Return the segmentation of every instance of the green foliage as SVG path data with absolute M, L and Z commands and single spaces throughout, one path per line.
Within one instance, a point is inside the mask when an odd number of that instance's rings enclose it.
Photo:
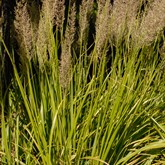
M 91 52 L 91 60 L 86 60 L 89 58 L 85 53 L 81 55 L 72 71 L 72 78 L 68 87 L 64 88 L 60 85 L 58 67 L 54 62 L 49 62 L 49 68 L 45 67 L 43 71 L 35 70 L 35 75 L 31 63 L 27 64 L 26 76 L 25 81 L 21 73 L 19 74 L 13 61 L 14 75 L 13 86 L 10 90 L 9 100 L 10 102 L 10 113 L 6 122 L 4 119 L 4 105 L 2 102 L 2 135 L 1 162 L 11 164 L 15 163 L 18 164 L 129 164 L 147 164 L 145 163 L 153 164 L 163 161 L 164 157 L 165 138 L 164 117 L 164 89 L 164 73 L 162 70 L 162 62 L 158 62 L 159 59 L 158 54 L 154 53 L 152 49 L 143 49 L 133 48 L 129 51 L 124 49 L 119 45 L 116 52 L 113 64 L 109 73 L 105 75 L 106 67 L 106 56 L 99 61 L 92 62 L 95 57 L 95 51 Z M 93 73 L 88 81 L 89 67 L 93 67 Z M 153 55 L 150 57 L 144 56 L 146 52 Z M 123 58 L 119 52 L 124 54 Z
M 58 55 L 60 43 L 66 41 L 67 37 L 62 37 L 63 31 L 56 31 L 55 39 L 52 29 L 49 32 L 49 48 L 53 53 L 51 59 L 47 61 L 41 68 L 37 66 L 38 61 L 37 57 L 24 63 L 24 70 L 19 72 L 15 64 L 14 54 L 9 53 L 6 47 L 6 50 L 11 60 L 14 72 L 14 76 L 11 82 L 8 96 L 1 101 L 1 131 L 0 160 L 3 164 L 52 165 L 56 164 L 65 165 L 69 165 L 73 164 L 80 165 L 106 165 L 110 164 L 121 165 L 127 164 L 131 165 L 136 164 L 164 164 L 165 150 L 165 125 L 164 121 L 165 113 L 165 74 L 163 69 L 165 64 L 161 57 L 159 50 L 160 41 L 158 40 L 150 46 L 143 45 L 142 47 L 131 40 L 129 35 L 125 35 L 122 39 L 118 38 L 114 43 L 107 37 L 104 46 L 100 48 L 102 56 L 98 55 L 97 46 L 97 41 L 88 47 L 87 39 L 81 39 L 78 50 L 71 44 L 69 49 L 72 56 L 71 67 L 69 71 L 69 78 L 66 86 L 61 85 L 61 76 L 60 63 Z M 8 99 L 10 105 L 5 105 L 5 99 Z M 5 116 L 5 109 L 8 109 L 8 117 Z M 59 41 L 58 35 L 61 35 L 61 41 Z

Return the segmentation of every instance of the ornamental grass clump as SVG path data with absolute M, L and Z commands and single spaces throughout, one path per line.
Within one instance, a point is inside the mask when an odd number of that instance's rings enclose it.
M 111 71 L 102 82 L 103 75 L 93 76 L 90 82 L 84 80 L 88 72 L 79 61 L 72 72 L 73 76 L 67 89 L 64 93 L 56 76 L 57 72 L 52 64 L 51 67 L 52 72 L 41 71 L 40 74 L 34 75 L 30 66 L 27 72 L 28 82 L 25 87 L 14 65 L 14 71 L 15 75 L 13 87 L 18 90 L 10 90 L 10 114 L 7 122 L 2 118 L 2 143 L 1 154 L 3 163 L 42 164 L 57 164 L 61 163 L 74 164 L 82 164 L 86 163 L 95 164 L 126 164 L 154 162 L 159 163 L 164 161 L 164 148 L 165 144 L 164 137 L 164 91 L 165 93 L 164 84 L 164 72 L 161 72 L 162 64 L 158 64 L 158 60 L 156 53 L 153 62 L 146 62 L 144 54 L 146 50 L 143 50 L 139 55 L 137 49 L 130 52 L 130 57 L 126 63 L 121 75 L 122 60 L 119 53 L 116 58 L 116 63 L 113 64 Z M 4 107 L 2 102 L 2 113 Z M 98 73 L 103 73 L 99 69 Z M 15 118 L 11 117 L 15 113 Z M 22 117 L 23 113 L 25 117 Z
M 16 13 L 21 10 L 28 19 L 25 23 L 29 24 L 25 30 L 32 29 L 32 36 L 27 43 L 28 38 L 24 41 L 21 36 L 25 35 L 29 35 L 29 31 L 26 33 L 19 28 L 18 23 L 24 18 L 16 16 L 15 27 L 17 33 L 16 37 L 19 43 L 21 41 L 26 43 L 17 45 L 21 49 L 29 44 L 33 47 L 34 54 L 19 54 L 29 60 L 26 64 L 26 71 L 18 70 L 13 59 L 15 47 L 11 54 L 6 48 L 8 54 L 11 59 L 14 74 L 9 91 L 8 99 L 9 105 L 5 105 L 5 99 L 0 102 L 1 117 L 0 160 L 3 164 L 26 164 L 30 165 L 37 164 L 54 165 L 58 164 L 79 165 L 85 164 L 100 165 L 151 164 L 165 164 L 164 158 L 165 152 L 165 125 L 164 121 L 165 115 L 165 74 L 164 70 L 165 62 L 163 58 L 164 46 L 164 38 L 162 30 L 164 26 L 163 22 L 158 22 L 163 20 L 163 14 L 155 17 L 152 14 L 157 11 L 159 5 L 160 10 L 159 14 L 163 13 L 163 1 L 160 0 L 158 4 L 154 1 L 140 1 L 128 0 L 124 1 L 114 0 L 112 4 L 110 1 L 101 1 L 83 0 L 79 5 L 78 1 L 61 1 L 42 0 L 40 6 L 35 6 L 40 12 L 38 21 L 34 21 L 27 1 L 22 1 L 17 2 Z M 149 30 L 150 26 L 146 22 L 154 18 L 153 26 L 157 21 L 158 27 Z M 5 117 L 5 109 L 9 110 L 8 117 Z M 24 6 L 20 9 L 19 3 Z M 151 38 L 147 41 L 147 36 Z M 26 81 L 23 80 L 26 75 Z M 147 31 L 144 26 L 148 27 Z M 38 61 L 34 63 L 37 58 Z

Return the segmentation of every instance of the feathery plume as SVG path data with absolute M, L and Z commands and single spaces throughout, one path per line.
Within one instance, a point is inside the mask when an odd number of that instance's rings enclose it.
M 130 31 L 135 26 L 137 13 L 138 9 L 138 7 L 140 4 L 140 0 L 115 0 L 113 6 L 112 14 L 111 19 L 112 17 L 111 24 L 111 35 L 114 35 L 115 37 L 119 37 L 126 29 Z
M 99 57 L 101 57 L 101 53 L 105 43 L 109 34 L 109 28 L 111 16 L 111 11 L 112 7 L 110 3 L 111 2 L 109 2 L 105 0 L 99 0 L 98 3 L 98 11 L 96 21 L 96 50 L 98 54 Z
M 33 32 L 31 24 L 31 22 L 27 9 L 27 2 L 24 0 L 22 0 L 18 2 L 17 3 L 15 10 L 15 16 L 14 25 L 16 33 L 16 38 L 19 44 L 19 49 L 20 57 L 23 64 L 27 59 L 29 60 L 33 57 L 34 53 L 33 40 Z
M 64 0 L 44 0 L 43 3 L 40 18 L 38 30 L 37 48 L 37 52 L 39 64 L 41 68 L 43 68 L 42 67 L 47 60 L 48 62 L 48 53 L 49 53 L 50 60 L 51 59 L 53 55 L 52 38 L 52 30 L 55 24 L 58 29 L 62 28 L 64 20 L 64 12 L 65 8 L 64 4 Z
M 44 17 L 49 20 L 50 23 L 51 21 L 52 25 L 57 25 L 58 28 L 61 28 L 63 24 L 64 18 L 65 5 L 64 4 L 65 1 L 63 0 L 44 0 L 43 3 L 42 11 L 43 17 Z
M 141 45 L 146 44 L 150 44 L 164 27 L 165 27 L 165 1 L 163 0 L 155 0 L 154 2 L 150 4 L 150 8 L 148 9 L 146 14 L 145 14 L 143 19 L 138 30 L 137 31 L 135 36 L 139 41 Z
M 42 18 L 41 17 L 39 24 L 38 30 L 36 46 L 37 46 L 37 53 L 39 65 L 40 68 L 42 68 L 44 64 L 48 59 L 47 52 L 47 48 L 48 40 L 47 42 L 48 38 L 48 34 L 50 30 L 48 31 L 46 31 L 47 27 L 46 29 L 45 20 Z
M 71 47 L 74 40 L 75 30 L 75 24 L 76 14 L 76 10 L 75 3 L 71 6 L 68 19 L 68 24 L 66 28 L 64 39 L 62 45 L 61 61 L 60 64 L 60 80 L 61 86 L 65 88 L 68 85 L 71 78 L 71 66 L 72 68 L 71 61 Z
M 60 30 L 62 29 L 65 17 L 64 14 L 65 16 L 65 4 L 64 6 L 65 1 L 63 0 L 58 0 L 58 1 L 55 7 L 55 12 L 56 10 L 55 15 L 55 23 L 56 27 Z
M 89 26 L 89 18 L 91 14 L 93 9 L 94 1 L 92 0 L 82 0 L 82 4 L 80 6 L 80 10 L 79 14 L 80 12 L 79 19 L 79 25 L 80 37 L 80 41 L 84 40 L 86 39 L 87 31 L 87 30 Z

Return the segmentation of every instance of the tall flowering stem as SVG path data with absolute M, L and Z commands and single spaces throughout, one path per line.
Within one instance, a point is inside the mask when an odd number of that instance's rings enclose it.
M 61 55 L 60 70 L 60 80 L 61 86 L 65 88 L 69 83 L 71 78 L 71 74 L 72 62 L 71 63 L 72 57 L 71 51 L 73 40 L 74 42 L 75 28 L 76 11 L 75 3 L 74 2 L 70 9 L 69 13 L 68 24 L 66 28 L 64 39 L 62 43 L 62 51 Z

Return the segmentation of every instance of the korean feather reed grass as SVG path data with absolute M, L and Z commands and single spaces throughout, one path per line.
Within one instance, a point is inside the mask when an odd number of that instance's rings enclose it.
M 91 0 L 83 0 L 80 6 L 78 14 L 74 1 L 70 1 L 70 5 L 68 8 L 68 16 L 66 20 L 60 19 L 64 16 L 58 17 L 56 12 L 51 14 L 45 13 L 46 7 L 56 9 L 57 5 L 61 7 L 61 13 L 64 13 L 64 1 L 50 1 L 53 5 L 49 6 L 48 1 L 43 0 L 41 17 L 38 26 L 39 30 L 36 41 L 33 45 L 34 56 L 30 56 L 24 64 L 24 72 L 20 71 L 15 64 L 14 54 L 7 51 L 11 59 L 14 72 L 14 76 L 10 85 L 8 97 L 1 100 L 0 104 L 1 116 L 0 161 L 3 164 L 44 165 L 65 164 L 70 165 L 74 164 L 79 165 L 107 165 L 160 164 L 164 164 L 165 150 L 165 125 L 164 121 L 165 113 L 165 75 L 164 70 L 165 62 L 162 57 L 163 56 L 162 41 L 164 42 L 163 36 L 158 36 L 152 43 L 148 42 L 139 45 L 139 40 L 133 30 L 137 25 L 131 22 L 131 30 L 129 29 L 128 22 L 122 22 L 121 29 L 124 32 L 117 35 L 114 32 L 114 17 L 122 7 L 122 3 L 117 7 L 118 0 L 112 5 L 105 1 L 98 0 L 98 6 Z M 90 25 L 92 21 L 92 17 L 95 21 L 95 33 L 93 37 L 93 43 L 89 44 Z M 60 26 L 53 29 L 54 21 L 54 16 L 56 20 L 61 20 Z M 40 36 L 42 32 L 41 24 L 49 29 L 43 32 L 46 37 Z M 101 23 L 103 17 L 108 23 L 103 26 Z M 45 47 L 40 48 L 42 39 L 44 39 Z M 9 99 L 9 106 L 5 105 L 5 99 Z M 132 3 L 126 3 L 129 11 Z M 5 116 L 5 109 L 8 108 L 8 117 Z M 122 16 L 126 19 L 131 16 L 129 14 Z M 44 25 L 42 18 L 47 21 Z M 140 22 L 137 26 L 144 26 Z
M 90 81 L 87 81 L 88 67 L 83 66 L 82 62 L 77 61 L 72 74 L 72 79 L 69 86 L 65 90 L 61 87 L 56 68 L 51 64 L 49 72 L 45 69 L 44 71 L 33 74 L 31 64 L 27 64 L 27 81 L 24 85 L 22 77 L 21 77 L 13 64 L 15 76 L 13 83 L 13 88 L 10 92 L 10 114 L 7 122 L 2 115 L 2 135 L 1 162 L 11 164 L 15 163 L 20 164 L 82 164 L 86 163 L 93 164 L 131 164 L 138 163 L 143 164 L 149 162 L 163 162 L 163 158 L 165 142 L 164 139 L 165 134 L 164 125 L 164 82 L 162 78 L 164 72 L 161 72 L 161 64 L 158 64 L 156 54 L 151 64 L 144 60 L 144 51 L 138 55 L 137 50 L 132 50 L 128 56 L 131 55 L 125 63 L 123 68 L 121 59 L 116 55 L 116 60 L 112 66 L 111 72 L 106 76 L 104 80 L 102 78 L 104 72 L 100 71 L 105 64 L 105 59 L 96 65 L 101 65 L 97 71 L 98 74 L 93 75 Z M 2 102 L 2 113 L 4 106 Z

